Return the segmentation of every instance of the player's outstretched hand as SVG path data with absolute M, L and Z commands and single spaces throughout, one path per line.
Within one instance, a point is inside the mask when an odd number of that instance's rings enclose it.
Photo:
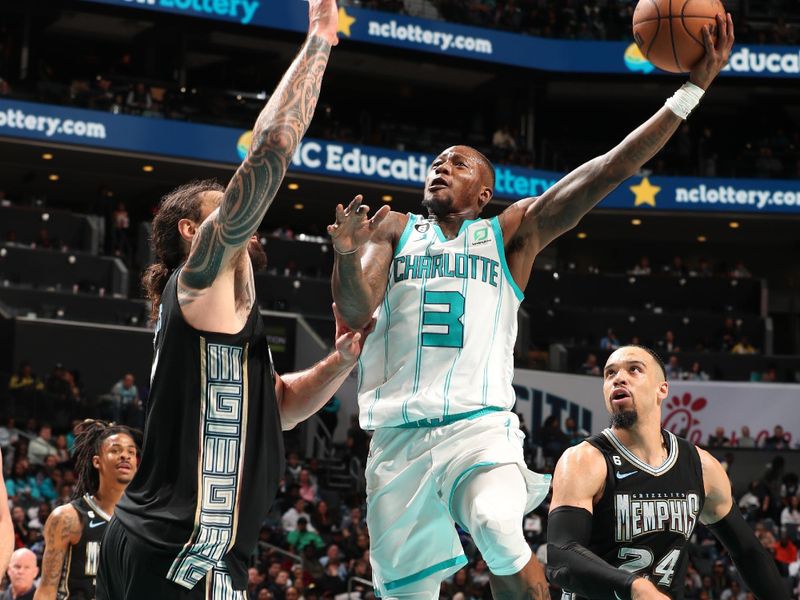
M 336 339 L 335 346 L 337 351 L 347 363 L 355 363 L 360 354 L 367 336 L 371 333 L 374 328 L 376 321 L 373 317 L 368 324 L 363 328 L 356 330 L 349 328 L 346 324 L 335 303 L 333 303 L 332 308 L 334 313 L 336 324 Z
M 632 600 L 670 600 L 669 596 L 664 594 L 657 589 L 655 585 L 646 579 L 642 578 L 638 578 L 633 582 L 631 596 Z
M 724 18 L 721 14 L 716 16 L 716 26 L 717 34 L 715 43 L 711 34 L 710 26 L 703 27 L 703 41 L 706 51 L 705 55 L 690 72 L 690 81 L 703 89 L 707 89 L 715 78 L 728 62 L 734 42 L 734 28 L 731 14 L 727 13 Z
M 353 253 L 364 245 L 371 237 L 376 228 L 390 212 L 390 207 L 385 205 L 378 210 L 372 218 L 368 218 L 369 206 L 362 204 L 363 199 L 362 195 L 357 195 L 345 209 L 340 203 L 336 208 L 336 220 L 334 224 L 328 226 L 327 230 L 332 239 L 334 250 L 341 254 Z
M 335 0 L 308 0 L 309 6 L 309 36 L 318 35 L 327 41 L 333 46 L 338 45 L 338 8 Z

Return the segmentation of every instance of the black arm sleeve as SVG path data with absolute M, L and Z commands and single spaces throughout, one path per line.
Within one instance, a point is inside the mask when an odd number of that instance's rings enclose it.
M 617 568 L 609 564 L 586 548 L 591 538 L 592 516 L 590 512 L 584 509 L 570 506 L 562 506 L 553 510 L 549 516 L 547 535 L 547 575 L 549 580 L 569 591 L 588 598 L 617 598 L 624 600 L 631 600 L 631 587 L 636 575 Z
M 777 569 L 774 560 L 760 543 L 742 516 L 737 507 L 733 505 L 727 516 L 716 523 L 707 526 L 728 551 L 748 587 L 759 600 L 790 600 L 790 595 Z

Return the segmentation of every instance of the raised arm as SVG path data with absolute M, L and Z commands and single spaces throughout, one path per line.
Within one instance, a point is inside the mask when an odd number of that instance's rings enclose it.
M 328 227 L 335 254 L 332 282 L 333 297 L 343 320 L 350 327 L 356 329 L 362 328 L 368 323 L 386 291 L 387 279 L 395 247 L 408 220 L 408 216 L 390 211 L 387 205 L 378 210 L 372 218 L 368 218 L 369 207 L 361 204 L 362 198 L 359 194 L 345 209 L 341 204 L 336 207 L 336 222 Z
M 335 351 L 309 369 L 276 377 L 276 393 L 283 431 L 291 429 L 317 412 L 326 404 L 342 384 L 357 362 L 365 339 L 375 322 L 370 321 L 367 327 L 354 331 L 345 326 L 335 303 L 333 309 L 336 320 L 336 340 Z
M 726 548 L 747 586 L 755 595 L 758 600 L 789 600 L 790 595 L 778 571 L 774 561 L 756 537 L 733 502 L 730 480 L 719 462 L 705 450 L 698 449 L 701 460 L 706 498 L 700 519 Z
M 5 574 L 14 548 L 14 531 L 10 513 L 8 497 L 7 491 L 2 472 L 3 458 L 0 450 L 0 575 Z
M 58 587 L 61 577 L 67 552 L 71 544 L 79 539 L 82 532 L 82 526 L 76 510 L 68 504 L 56 508 L 48 518 L 44 527 L 45 549 L 42 561 L 41 580 L 34 596 L 34 600 L 56 600 Z
M 726 18 L 717 17 L 717 39 L 715 44 L 707 27 L 703 32 L 706 53 L 704 58 L 690 73 L 690 82 L 670 99 L 667 104 L 610 151 L 587 162 L 565 176 L 540 196 L 521 200 L 504 211 L 500 220 L 507 243 L 509 265 L 516 282 L 522 290 L 526 287 L 535 256 L 554 239 L 577 225 L 581 218 L 622 182 L 635 174 L 660 151 L 675 132 L 702 95 L 728 61 L 734 38 L 733 23 L 729 13 Z
M 605 460 L 599 450 L 585 442 L 566 451 L 556 466 L 553 483 L 553 491 L 547 533 L 548 551 L 547 574 L 549 579 L 568 591 L 587 597 L 618 598 L 622 600 L 668 600 L 667 596 L 660 593 L 652 583 L 634 574 L 614 567 L 589 550 L 588 546 L 591 539 L 593 506 L 603 493 L 607 471 Z
M 220 207 L 202 224 L 194 238 L 187 263 L 181 273 L 179 284 L 179 297 L 190 299 L 200 291 L 211 286 L 219 274 L 229 268 L 255 232 L 274 198 L 295 151 L 310 123 L 318 101 L 323 76 L 332 46 L 337 43 L 336 35 L 338 14 L 335 0 L 309 0 L 309 34 L 303 46 L 256 121 L 252 134 L 252 143 L 247 155 L 226 188 Z

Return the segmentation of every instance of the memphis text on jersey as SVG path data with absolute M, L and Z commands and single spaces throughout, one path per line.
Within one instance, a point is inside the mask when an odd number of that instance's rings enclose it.
M 616 493 L 615 498 L 616 523 L 615 532 L 617 542 L 631 541 L 643 535 L 662 532 L 672 532 L 681 534 L 687 539 L 691 536 L 698 519 L 701 508 L 700 497 L 695 493 Z

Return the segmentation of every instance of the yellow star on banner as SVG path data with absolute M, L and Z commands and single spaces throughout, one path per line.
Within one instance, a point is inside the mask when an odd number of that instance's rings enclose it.
M 349 37 L 351 34 L 350 27 L 355 23 L 356 19 L 348 15 L 344 7 L 340 7 L 338 13 L 338 26 L 337 33 L 341 33 Z
M 634 185 L 629 188 L 635 195 L 634 207 L 646 204 L 656 208 L 656 195 L 660 192 L 661 188 L 650 183 L 648 177 L 644 177 L 638 185 Z

